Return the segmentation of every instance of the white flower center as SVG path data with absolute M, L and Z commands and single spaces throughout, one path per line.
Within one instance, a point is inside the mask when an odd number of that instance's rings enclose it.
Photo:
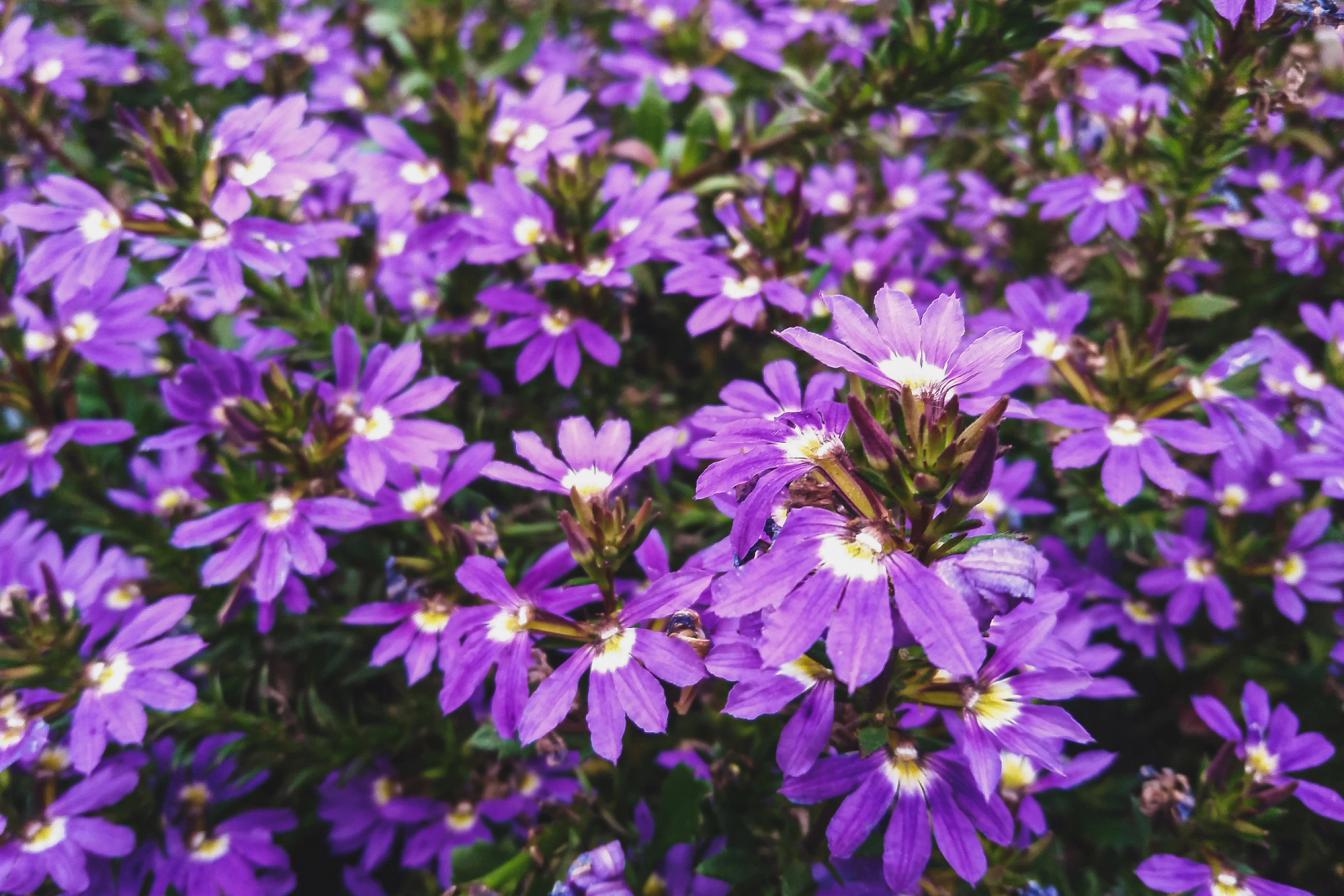
M 872 260 L 865 258 L 856 258 L 853 262 L 852 267 L 852 271 L 857 280 L 868 282 L 872 280 L 876 272 L 876 265 Z
M 1027 343 L 1028 349 L 1037 357 L 1053 361 L 1059 360 L 1067 356 L 1068 352 L 1067 344 L 1059 339 L 1057 334 L 1052 330 L 1044 328 L 1035 329 Z
M 402 163 L 398 170 L 399 175 L 406 183 L 417 186 L 425 184 L 439 176 L 440 168 L 438 164 L 432 160 L 409 160 Z
M 989 490 L 975 508 L 991 521 L 996 520 L 1004 513 L 1007 505 L 1002 495 L 997 491 Z
M 1237 513 L 1245 504 L 1249 498 L 1249 493 L 1242 485 L 1233 483 L 1228 485 L 1218 493 L 1220 512 L 1224 515 L 1231 515 Z
M 615 263 L 614 258 L 608 257 L 602 257 L 590 260 L 586 265 L 584 269 L 584 273 L 589 276 L 599 278 L 604 278 L 614 269 Z
M 116 211 L 94 208 L 86 211 L 79 220 L 77 228 L 86 243 L 91 244 L 102 240 L 118 232 L 122 226 L 122 220 Z
M 1103 203 L 1112 203 L 1124 199 L 1128 188 L 1126 183 L 1118 177 L 1112 177 L 1093 187 L 1091 193 L 1094 199 Z
M 105 604 L 110 610 L 121 611 L 127 609 L 142 595 L 140 588 L 134 583 L 124 583 L 110 589 L 103 599 Z
M 32 822 L 25 828 L 21 850 L 26 853 L 40 853 L 55 847 L 66 839 L 67 820 L 63 817 L 55 817 L 41 822 Z
M 913 745 L 904 744 L 895 748 L 882 767 L 882 771 L 897 792 L 915 789 L 923 789 L 929 778 L 928 772 L 920 765 L 918 752 Z
M 229 235 L 227 229 L 221 222 L 214 220 L 206 220 L 199 226 L 200 243 L 204 248 L 212 249 L 227 245 L 229 241 Z
M 820 462 L 838 453 L 843 447 L 841 439 L 837 436 L 815 427 L 805 427 L 788 438 L 781 446 L 786 457 L 791 460 L 800 461 Z
M 755 297 L 760 293 L 762 284 L 759 278 L 751 274 L 744 278 L 726 277 L 722 279 L 721 292 L 724 297 L 734 301 Z
M 154 500 L 155 509 L 161 513 L 168 513 L 190 501 L 191 497 L 189 493 L 183 486 L 171 486 L 159 491 Z
M 1292 552 L 1285 557 L 1275 561 L 1274 568 L 1276 576 L 1284 583 L 1291 586 L 1297 585 L 1304 579 L 1307 573 L 1307 565 L 1302 555 L 1296 552 Z
M 1185 558 L 1183 565 L 1184 573 L 1188 581 L 1197 583 L 1205 581 L 1214 575 L 1215 569 L 1214 563 L 1208 558 L 1194 556 Z
M 450 830 L 457 832 L 463 832 L 471 829 L 477 821 L 477 815 L 468 804 L 463 803 L 458 805 L 455 809 L 446 814 L 444 820 L 445 826 Z
M 786 663 L 779 667 L 777 673 L 809 688 L 813 686 L 819 679 L 814 673 L 816 663 L 805 656 Z
M 1272 171 L 1263 171 L 1257 177 L 1257 183 L 1261 189 L 1267 192 L 1273 192 L 1281 189 L 1283 185 L 1282 177 L 1276 172 Z
M 23 336 L 23 341 L 25 352 L 31 355 L 41 355 L 51 350 L 56 345 L 56 340 L 48 333 L 35 330 L 26 330 Z
M 893 192 L 891 201 L 894 208 L 898 210 L 904 210 L 910 208 L 918 202 L 919 198 L 919 194 L 917 189 L 910 185 L 901 185 Z
M 1240 879 L 1234 874 L 1230 872 L 1220 872 L 1212 883 L 1210 896 L 1255 896 L 1254 892 L 1241 885 Z
M 39 456 L 45 452 L 49 441 L 49 431 L 42 428 L 37 428 L 28 432 L 25 436 L 24 441 L 26 453 L 30 456 Z
M 1020 754 L 1005 751 L 1000 753 L 1001 771 L 1000 790 L 1011 793 L 1023 791 L 1035 783 L 1038 773 L 1030 759 Z
M 88 664 L 85 675 L 88 683 L 98 695 L 107 695 L 119 692 L 124 686 L 133 669 L 126 653 L 120 652 L 105 660 L 98 660 Z
M 1333 201 L 1329 195 L 1319 190 L 1313 190 L 1306 195 L 1305 205 L 1306 209 L 1311 213 L 1315 215 L 1322 215 L 1329 211 L 1333 205 Z
M 425 607 L 415 612 L 412 617 L 413 622 L 420 631 L 429 634 L 438 634 L 446 628 L 451 614 L 447 608 L 435 605 L 426 605 Z
M 605 494 L 613 481 L 613 474 L 594 465 L 576 470 L 569 470 L 561 480 L 561 484 L 567 491 L 574 490 L 583 498 L 590 498 Z
M 849 212 L 852 206 L 851 198 L 843 192 L 836 190 L 828 194 L 825 200 L 825 205 L 829 210 L 838 214 L 844 214 Z
M 658 6 L 651 10 L 648 15 L 647 20 L 650 26 L 659 31 L 667 31 L 671 29 L 676 21 L 676 14 L 674 10 L 667 6 Z
M 1145 601 L 1129 599 L 1122 602 L 1122 609 L 1131 620 L 1142 625 L 1151 625 L 1158 619 L 1151 606 Z
M 925 393 L 946 381 L 947 373 L 943 367 L 924 360 L 901 355 L 894 355 L 879 362 L 877 366 L 889 379 L 918 393 Z M 947 388 L 948 393 L 952 394 L 954 390 Z
M 565 310 L 555 310 L 543 315 L 540 321 L 541 327 L 545 332 L 552 336 L 560 336 L 570 328 L 570 316 Z
M 746 46 L 749 42 L 749 36 L 745 30 L 739 27 L 730 27 L 721 32 L 719 36 L 719 43 L 725 49 L 731 51 L 739 50 Z
M 532 617 L 531 610 L 528 605 L 524 605 L 513 611 L 502 608 L 490 618 L 487 628 L 487 639 L 499 643 L 508 643 L 513 641 L 517 635 L 525 630 Z
M 1130 416 L 1122 415 L 1106 426 L 1104 431 L 1110 442 L 1114 445 L 1126 447 L 1131 447 L 1140 444 L 1146 437 L 1136 421 Z
M 366 415 L 356 417 L 352 423 L 352 430 L 369 441 L 379 441 L 388 437 L 393 433 L 395 426 L 395 421 L 391 414 L 383 406 L 376 406 Z
M 96 334 L 99 328 L 99 320 L 94 314 L 88 311 L 80 311 L 73 315 L 70 321 L 62 329 L 62 335 L 68 342 L 76 344 L 91 340 Z
M 972 689 L 965 702 L 965 709 L 975 715 L 982 727 L 990 731 L 1012 724 L 1021 714 L 1020 696 L 1006 680 L 996 680 L 984 689 Z
M 1315 391 L 1322 389 L 1325 384 L 1325 377 L 1321 372 L 1312 370 L 1310 366 L 1304 363 L 1298 363 L 1293 369 L 1294 379 L 1299 385 L 1308 390 Z
M 264 178 L 275 168 L 276 161 L 266 150 L 260 150 L 245 160 L 235 161 L 230 167 L 230 173 L 232 177 L 244 186 L 250 187 Z
M 275 531 L 286 527 L 295 515 L 295 502 L 291 496 L 281 493 L 272 497 L 261 520 L 263 527 L 270 531 Z
M 519 245 L 530 246 L 540 242 L 543 236 L 543 224 L 539 219 L 533 216 L 523 216 L 514 223 L 512 230 L 512 236 Z
M 665 86 L 670 87 L 684 85 L 690 81 L 691 74 L 689 69 L 685 65 L 676 64 L 664 68 L 659 74 L 659 79 Z
M 400 505 L 405 513 L 422 516 L 430 515 L 437 509 L 437 502 L 441 492 L 439 487 L 431 483 L 422 482 L 400 492 L 399 499 Z
M 886 574 L 882 559 L 886 552 L 879 534 L 865 528 L 852 535 L 826 535 L 821 540 L 817 551 L 820 564 L 840 577 L 849 579 L 876 580 Z
M 211 837 L 206 837 L 203 832 L 198 832 L 192 837 L 191 844 L 190 860 L 196 862 L 213 862 L 223 857 L 229 852 L 230 844 L 230 836 L 226 833 L 221 833 Z
M 1290 228 L 1291 232 L 1296 236 L 1302 239 L 1309 240 L 1314 240 L 1320 235 L 1320 227 L 1308 218 L 1297 218 L 1291 223 Z
M 592 671 L 598 673 L 611 673 L 626 666 L 631 660 L 637 632 L 633 629 L 618 628 L 604 632 L 591 667 Z
M 1257 743 L 1247 749 L 1244 766 L 1246 773 L 1250 774 L 1258 781 L 1278 773 L 1279 759 L 1277 755 L 1269 751 L 1264 743 Z
M 237 49 L 232 49 L 227 51 L 223 59 L 225 66 L 236 71 L 240 71 L 247 68 L 252 62 L 252 56 L 247 52 Z
M 58 58 L 49 58 L 36 65 L 32 70 L 32 76 L 34 81 L 40 84 L 47 84 L 59 77 L 64 72 L 64 62 Z
M 537 122 L 533 122 L 523 129 L 514 141 L 515 145 L 526 152 L 530 152 L 538 148 L 549 136 L 549 130 L 543 125 Z

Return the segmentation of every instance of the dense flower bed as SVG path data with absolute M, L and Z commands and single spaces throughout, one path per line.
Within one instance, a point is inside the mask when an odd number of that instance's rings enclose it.
M 9 3 L 0 14 L 0 893 L 181 894 L 927 894 L 1287 896 L 1344 893 L 1344 611 L 1344 546 L 1335 503 L 1344 492 L 1344 123 L 1344 16 L 1331 1 L 649 0 L 531 2 L 151 0 Z

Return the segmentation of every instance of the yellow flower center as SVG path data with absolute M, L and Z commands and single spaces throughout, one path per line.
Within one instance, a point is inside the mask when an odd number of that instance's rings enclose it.
M 399 167 L 398 172 L 402 180 L 409 184 L 418 186 L 427 183 L 440 175 L 440 166 L 432 160 L 408 160 Z
M 206 837 L 203 832 L 199 832 L 192 836 L 190 857 L 191 861 L 200 862 L 211 862 L 219 859 L 229 853 L 230 841 L 230 836 L 225 833 L 218 834 L 212 837 Z
M 70 321 L 62 329 L 62 335 L 68 342 L 77 344 L 91 340 L 97 333 L 100 323 L 97 317 L 89 311 L 81 311 L 73 315 Z
M 851 535 L 827 535 L 820 541 L 819 554 L 821 564 L 843 578 L 873 581 L 885 575 L 885 568 L 881 561 L 886 552 L 880 534 L 866 528 Z
M 114 211 L 105 211 L 101 209 L 90 209 L 83 214 L 78 223 L 77 228 L 85 242 L 89 244 L 101 241 L 119 230 L 122 225 L 122 218 Z
M 1105 433 L 1110 442 L 1114 445 L 1125 447 L 1131 447 L 1140 444 L 1146 437 L 1136 420 L 1128 415 L 1121 415 L 1105 427 Z
M 1293 552 L 1275 562 L 1274 567 L 1275 573 L 1281 581 L 1290 586 L 1300 583 L 1307 574 L 1307 564 L 1300 553 Z
M 26 853 L 40 853 L 55 847 L 66 839 L 67 820 L 63 817 L 56 817 L 40 822 L 32 822 L 25 828 L 21 850 Z
M 86 668 L 86 678 L 90 686 L 100 695 L 106 695 L 118 692 L 123 688 L 130 674 L 133 669 L 126 653 L 120 652 L 107 659 L 91 662 Z
M 591 667 L 595 673 L 611 673 L 627 665 L 631 660 L 636 637 L 636 630 L 614 627 L 604 631 Z
M 395 421 L 391 414 L 382 406 L 377 406 L 366 415 L 355 418 L 352 424 L 353 431 L 369 441 L 379 441 L 386 438 L 392 434 L 395 427 Z
M 569 470 L 561 480 L 561 485 L 568 491 L 577 491 L 581 498 L 591 498 L 606 494 L 613 481 L 613 475 L 609 472 L 594 466 L 590 466 L 575 470 Z

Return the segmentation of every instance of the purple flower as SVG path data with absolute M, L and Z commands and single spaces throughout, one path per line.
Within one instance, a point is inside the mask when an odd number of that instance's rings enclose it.
M 338 421 L 348 421 L 351 433 L 346 446 L 347 471 L 359 492 L 372 496 L 386 481 L 388 466 L 396 464 L 435 469 L 444 452 L 457 450 L 465 444 L 461 430 L 451 425 L 409 416 L 441 405 L 458 384 L 444 376 L 432 376 L 411 385 L 421 365 L 421 345 L 416 341 L 393 348 L 382 343 L 369 350 L 361 375 L 361 351 L 353 329 L 346 324 L 335 331 L 332 342 L 334 384 L 319 390 Z
M 329 133 L 327 123 L 320 121 L 303 122 L 308 100 L 303 95 L 293 95 L 278 101 L 266 96 L 224 112 L 214 130 L 213 157 L 219 160 L 231 183 L 262 197 L 297 198 L 315 182 L 333 176 L 339 170 L 329 160 L 337 148 L 337 138 Z
M 1228 894 L 1255 896 L 1312 896 L 1306 891 L 1289 885 L 1272 882 L 1255 876 L 1244 875 L 1223 864 L 1211 865 L 1169 854 L 1157 854 L 1145 859 L 1135 871 L 1144 884 L 1162 893 L 1177 894 L 1195 890 L 1199 896 L 1222 896 Z
M 1292 621 L 1301 623 L 1305 615 L 1304 600 L 1338 604 L 1342 599 L 1340 583 L 1344 581 L 1344 543 L 1320 543 L 1332 521 L 1329 508 L 1319 508 L 1303 515 L 1294 525 L 1280 555 L 1274 562 L 1274 601 L 1281 613 Z
M 833 168 L 817 164 L 811 168 L 802 190 L 803 197 L 812 211 L 821 215 L 847 215 L 852 209 L 857 190 L 857 171 L 852 163 L 841 163 Z
M 403 864 L 408 867 L 422 867 L 435 858 L 438 878 L 442 886 L 451 888 L 453 884 L 453 854 L 456 849 L 473 843 L 492 840 L 493 835 L 481 816 L 493 817 L 494 801 L 488 801 L 479 807 L 464 801 L 449 808 L 441 808 L 440 817 L 430 818 L 425 825 L 407 838 L 403 853 Z
M 237 535 L 228 547 L 210 557 L 201 568 L 202 584 L 215 585 L 233 581 L 252 566 L 252 584 L 260 601 L 267 604 L 278 595 L 289 577 L 291 568 L 304 575 L 318 575 L 327 559 L 326 545 L 315 529 L 319 527 L 345 531 L 359 528 L 368 522 L 368 509 L 354 501 L 338 497 L 298 498 L 286 491 L 278 491 L 267 500 L 234 505 L 181 524 L 174 532 L 172 544 L 180 548 L 198 547 L 220 541 L 236 531 Z
M 863 226 L 874 229 L 895 229 L 922 220 L 944 220 L 947 216 L 947 205 L 953 196 L 947 173 L 936 170 L 925 174 L 925 161 L 920 155 L 911 155 L 898 159 L 882 159 L 881 172 L 891 211 L 866 220 Z
M 67 443 L 98 445 L 123 441 L 134 435 L 134 429 L 129 422 L 122 420 L 76 420 L 55 424 L 49 428 L 37 427 L 30 429 L 21 440 L 0 445 L 0 495 L 12 490 L 26 480 L 33 495 L 42 495 L 57 485 L 62 477 L 62 470 L 55 458 L 56 453 Z
M 689 315 L 686 325 L 688 333 L 698 336 L 724 325 L 730 320 L 747 327 L 753 326 L 764 316 L 767 303 L 783 309 L 795 315 L 802 315 L 806 306 L 805 297 L 797 287 L 785 281 L 742 271 L 717 256 L 706 256 L 687 261 L 667 273 L 663 287 L 669 292 L 687 294 L 707 299 Z
M 1131 0 L 1105 9 L 1093 24 L 1087 25 L 1085 14 L 1071 15 L 1054 37 L 1073 45 L 1085 47 L 1094 46 L 1119 48 L 1137 65 L 1150 74 L 1156 73 L 1159 64 L 1158 55 L 1180 55 L 1186 35 L 1184 27 L 1161 20 L 1160 0 Z
M 637 600 L 627 605 L 620 613 L 594 628 L 592 640 L 578 648 L 541 682 L 526 704 L 518 723 L 518 738 L 525 744 L 534 742 L 553 730 L 568 715 L 584 673 L 589 671 L 587 721 L 595 753 L 614 762 L 620 758 L 627 717 L 645 732 L 658 733 L 666 730 L 668 710 L 660 680 L 684 687 L 697 683 L 705 674 L 703 663 L 693 647 L 685 641 L 651 629 L 636 627 L 662 610 L 657 601 Z
M 372 871 L 387 856 L 400 829 L 408 825 L 417 824 L 435 816 L 439 810 L 438 804 L 425 797 L 403 795 L 401 782 L 392 775 L 385 763 L 379 763 L 376 768 L 344 780 L 339 772 L 330 773 L 319 788 L 318 816 L 332 825 L 330 837 L 332 847 L 336 853 L 360 852 L 359 867 L 365 871 Z
M 977 829 L 997 843 L 1007 844 L 1012 836 L 1012 819 L 1003 806 L 987 804 L 977 792 L 973 781 L 953 751 L 922 754 L 912 742 L 902 740 L 862 758 L 854 753 L 820 760 L 807 774 L 787 780 L 780 792 L 796 803 L 812 803 L 847 793 L 827 827 L 827 840 L 832 856 L 845 859 L 854 853 L 890 809 L 890 817 L 883 841 L 883 879 L 894 892 L 909 892 L 918 882 L 931 855 L 930 829 L 944 858 L 959 877 L 974 885 L 988 869 Z
M 286 853 L 273 842 L 274 834 L 294 829 L 298 821 L 292 812 L 281 809 L 258 809 L 243 812 L 184 838 L 178 828 L 170 827 L 166 839 L 166 872 L 184 896 L 233 896 L 238 893 L 259 894 L 277 894 L 291 892 L 294 883 Z
M 631 451 L 630 424 L 624 420 L 607 420 L 596 433 L 587 418 L 570 417 L 561 421 L 558 430 L 558 445 L 564 460 L 557 458 L 543 443 L 535 432 L 515 432 L 513 436 L 515 449 L 537 472 L 531 471 L 507 462 L 493 461 L 482 470 L 484 477 L 526 488 L 565 495 L 575 492 L 584 500 L 604 500 L 623 485 L 629 478 L 654 462 L 666 456 L 677 446 L 678 434 L 674 427 L 664 427 L 649 434 Z
M 1253 202 L 1264 217 L 1247 224 L 1241 228 L 1241 234 L 1270 242 L 1272 251 L 1288 273 L 1302 275 L 1315 274 L 1323 270 L 1322 255 L 1327 242 L 1337 242 L 1332 235 L 1326 233 L 1307 207 L 1282 192 L 1257 196 Z
M 1220 629 L 1231 629 L 1236 623 L 1236 605 L 1227 586 L 1218 575 L 1213 551 L 1202 539 L 1207 517 L 1202 510 L 1196 509 L 1185 514 L 1181 533 L 1155 532 L 1154 539 L 1159 553 L 1167 565 L 1141 573 L 1137 581 L 1138 589 L 1152 596 L 1170 595 L 1166 608 L 1167 618 L 1176 625 L 1185 625 L 1203 602 L 1211 621 Z
M 781 493 L 795 480 L 828 464 L 839 463 L 844 456 L 843 435 L 849 421 L 848 409 L 844 405 L 824 400 L 817 409 L 785 413 L 773 418 L 750 418 L 724 424 L 714 435 L 698 444 L 697 453 L 702 456 L 723 458 L 707 466 L 697 480 L 696 498 L 725 494 L 748 482 L 755 481 L 751 492 L 734 511 L 731 538 L 733 551 L 742 557 L 759 538 Z
M 26 353 L 30 357 L 46 356 L 60 345 L 65 345 L 90 362 L 113 371 L 134 375 L 143 375 L 155 371 L 156 338 L 167 331 L 167 324 L 152 314 L 164 301 L 164 292 L 153 284 L 118 293 L 129 269 L 129 262 L 115 258 L 92 285 L 76 289 L 66 300 L 56 302 L 54 319 L 48 319 L 33 303 L 21 298 L 15 298 L 16 315 L 23 328 Z
M 49 727 L 44 720 L 31 714 L 31 708 L 60 700 L 60 694 L 42 689 L 19 689 L 0 696 L 0 772 L 17 762 L 26 763 L 36 758 L 47 742 Z
M 1056 769 L 1060 739 L 1087 744 L 1093 738 L 1061 707 L 1030 702 L 1033 698 L 1056 700 L 1076 696 L 1092 682 L 1088 673 L 1052 662 L 1048 646 L 1043 644 L 1057 626 L 1054 616 L 1044 613 L 1032 613 L 1001 617 L 991 631 L 991 639 L 998 647 L 972 679 L 959 683 L 960 708 L 942 712 L 945 723 L 961 751 L 982 794 L 987 800 L 1001 781 L 1000 751 L 1019 753 L 1048 768 Z
M 1147 207 L 1141 188 L 1116 176 L 1102 178 L 1089 174 L 1080 174 L 1040 184 L 1027 196 L 1030 201 L 1042 203 L 1040 218 L 1048 220 L 1074 216 L 1069 227 L 1069 236 L 1073 243 L 1079 246 L 1091 241 L 1108 225 L 1120 238 L 1129 239 L 1137 231 L 1140 213 Z
M 971 511 L 970 517 L 982 520 L 986 528 L 993 529 L 1003 520 L 1013 527 L 1021 526 L 1021 517 L 1050 513 L 1055 509 L 1049 502 L 1022 496 L 1035 480 L 1036 464 L 1030 460 L 1008 461 L 1000 457 L 994 464 L 991 486 L 983 498 Z
M 207 491 L 194 481 L 194 476 L 201 466 L 202 458 L 194 446 L 165 450 L 160 454 L 158 466 L 142 455 L 131 459 L 129 466 L 131 475 L 141 487 L 141 492 L 119 489 L 108 489 L 108 498 L 120 507 L 140 513 L 167 518 L 188 512 L 198 507 L 207 496 Z
M 171 668 L 205 648 L 205 642 L 196 635 L 161 637 L 184 617 L 191 605 L 191 597 L 179 596 L 159 599 L 132 617 L 84 668 L 84 687 L 74 711 L 70 737 L 71 759 L 75 768 L 87 774 L 93 770 L 102 756 L 109 736 L 119 744 L 142 743 L 147 722 L 143 707 L 176 712 L 191 706 L 196 696 L 196 687 L 173 672 Z
M 486 347 L 491 348 L 525 343 L 516 361 L 515 372 L 519 382 L 529 382 L 552 364 L 557 383 L 570 387 L 577 377 L 582 361 L 581 349 L 599 363 L 609 367 L 616 365 L 621 356 L 620 345 L 601 327 L 562 308 L 554 308 L 526 291 L 506 286 L 495 286 L 483 290 L 476 299 L 496 313 L 518 315 L 491 329 L 486 338 Z
M 437 514 L 448 500 L 477 477 L 493 457 L 493 444 L 477 443 L 465 448 L 449 465 L 445 460 L 428 469 L 416 471 L 406 467 L 389 468 L 387 482 L 375 497 L 375 505 L 371 510 L 371 523 L 378 524 L 398 520 L 427 519 Z
M 1191 701 L 1200 718 L 1219 736 L 1235 745 L 1237 756 L 1244 762 L 1244 769 L 1255 785 L 1269 788 L 1290 787 L 1292 795 L 1313 812 L 1336 821 L 1344 821 L 1344 797 L 1326 787 L 1288 775 L 1324 763 L 1334 755 L 1334 748 L 1320 733 L 1299 733 L 1297 716 L 1284 704 L 1272 708 L 1267 692 L 1255 681 L 1247 681 L 1243 689 L 1241 704 L 1245 730 L 1238 726 L 1230 713 L 1219 700 L 1211 696 L 1197 696 Z
M 588 92 L 581 90 L 565 93 L 565 76 L 554 73 L 544 79 L 525 97 L 506 89 L 500 100 L 487 134 L 491 142 L 508 147 L 510 159 L 522 170 L 536 171 L 543 166 L 548 155 L 558 158 L 577 155 L 580 151 L 577 139 L 592 131 L 593 125 L 589 119 L 576 117 L 588 100 Z
M 161 450 L 193 446 L 203 437 L 229 428 L 227 410 L 243 400 L 263 401 L 264 397 L 261 387 L 260 371 L 256 362 L 242 354 L 218 349 L 207 343 L 191 340 L 185 347 L 195 363 L 183 365 L 173 377 L 159 382 L 164 409 L 184 424 L 147 439 L 141 445 L 141 450 Z
M 554 896 L 572 896 L 577 893 L 587 896 L 631 896 L 632 892 L 624 881 L 625 865 L 625 855 L 620 843 L 615 840 L 583 853 L 574 859 L 567 871 L 565 881 L 556 885 L 552 892 Z
M 1241 16 L 1247 0 L 1214 0 L 1213 5 L 1216 12 L 1234 25 Z M 1253 25 L 1258 29 L 1273 15 L 1277 7 L 1276 0 L 1254 0 L 1253 7 Z
M 1061 757 L 1051 766 L 1060 769 L 1055 772 L 1042 772 L 1027 756 L 1005 751 L 1000 754 L 1001 768 L 998 793 L 994 798 L 1001 799 L 1013 812 L 1019 827 L 1014 846 L 1024 849 L 1048 830 L 1044 810 L 1035 795 L 1044 791 L 1072 789 L 1094 778 L 1105 770 L 1116 757 L 1115 753 L 1103 751 L 1088 751 L 1071 758 Z
M 1009 284 L 1005 289 L 1005 300 L 1012 314 L 991 311 L 983 314 L 976 321 L 983 326 L 991 321 L 1023 332 L 1022 352 L 1015 364 L 996 386 L 1007 393 L 1025 383 L 1042 383 L 1053 364 L 1067 357 L 1074 332 L 1087 316 L 1089 299 L 1086 293 L 1070 290 L 1064 282 L 1055 277 L 1038 277 Z
M 789 359 L 768 362 L 762 369 L 762 384 L 746 380 L 733 380 L 718 393 L 724 404 L 701 407 L 691 418 L 691 424 L 711 434 L 711 438 L 725 426 L 744 421 L 774 420 L 786 414 L 819 409 L 834 403 L 835 393 L 844 383 L 844 375 L 827 372 L 818 373 L 809 380 L 805 390 L 801 385 L 796 366 Z
M 838 678 L 853 689 L 874 679 L 888 664 L 893 644 L 892 599 L 900 620 L 925 650 L 931 662 L 957 676 L 974 677 L 984 658 L 985 648 L 978 626 L 965 602 L 915 557 L 898 549 L 885 524 L 869 520 L 851 520 L 821 507 L 804 507 L 791 512 L 768 551 L 715 581 L 712 609 L 718 616 L 737 617 L 772 607 L 762 632 L 761 657 L 768 665 L 781 665 L 802 656 L 827 629 L 826 649 Z
M 65 893 L 83 893 L 90 885 L 86 853 L 109 858 L 128 855 L 134 847 L 134 833 L 128 828 L 88 814 L 92 811 L 115 803 L 136 787 L 137 773 L 124 764 L 102 769 L 76 784 L 48 805 L 41 817 L 32 819 L 14 832 L 15 836 L 0 845 L 0 889 L 10 893 L 32 893 L 49 877 Z
M 466 255 L 468 261 L 477 264 L 495 264 L 525 256 L 553 235 L 554 223 L 553 213 L 544 198 L 521 184 L 514 169 L 501 167 L 494 170 L 491 183 L 477 183 L 467 187 L 467 196 L 471 203 L 471 213 L 462 220 L 462 230 L 472 239 Z
M 545 584 L 574 567 L 567 546 L 555 546 L 519 582 L 517 588 L 509 584 L 497 562 L 482 556 L 468 557 L 459 567 L 455 577 L 465 590 L 487 602 L 483 606 L 458 609 L 451 622 L 461 647 L 452 656 L 440 655 L 445 676 L 439 703 L 444 713 L 452 712 L 472 697 L 492 668 L 496 670 L 491 716 L 497 731 L 505 737 L 513 737 L 528 696 L 528 676 L 534 664 L 529 622 L 575 605 L 575 599 L 585 602 L 595 596 L 592 588 L 544 589 Z
M 92 287 L 103 274 L 115 255 L 124 232 L 121 214 L 95 190 L 82 182 L 63 175 L 51 175 L 38 184 L 38 191 L 50 204 L 13 203 L 5 208 L 5 218 L 23 228 L 49 233 L 28 256 L 22 269 L 21 293 L 54 278 L 56 299 L 67 300 L 81 287 Z
M 1140 492 L 1145 476 L 1159 486 L 1179 495 L 1187 492 L 1192 476 L 1173 462 L 1162 443 L 1188 453 L 1211 454 L 1225 445 L 1223 437 L 1190 420 L 1140 419 L 1123 413 L 1110 416 L 1100 410 L 1056 399 L 1045 402 L 1035 409 L 1039 417 L 1052 423 L 1080 431 L 1070 435 L 1053 448 L 1053 462 L 1058 469 L 1090 467 L 1105 458 L 1100 475 L 1106 495 L 1114 504 L 1123 506 Z
M 354 164 L 355 182 L 351 195 L 353 202 L 370 202 L 381 216 L 395 217 L 425 208 L 436 202 L 448 192 L 449 184 L 441 168 L 394 120 L 381 116 L 368 116 L 364 121 L 365 131 L 382 151 L 374 153 L 361 153 Z
M 1000 377 L 1009 359 L 1021 344 L 1021 334 L 1001 327 L 992 329 L 963 348 L 964 324 L 960 300 L 955 295 L 942 295 L 920 316 L 907 295 L 884 287 L 875 296 L 876 323 L 850 298 L 838 295 L 829 297 L 837 340 L 794 327 L 778 333 L 781 338 L 831 367 L 838 367 L 892 390 L 907 388 L 928 400 L 941 401 L 956 396 L 970 398 L 990 387 Z
M 788 703 L 801 696 L 797 709 L 782 730 L 776 752 L 776 759 L 782 771 L 790 776 L 803 774 L 811 768 L 829 742 L 835 713 L 835 680 L 830 670 L 805 655 L 778 666 L 765 666 L 754 650 L 742 643 L 731 643 L 716 647 L 706 659 L 707 666 L 714 675 L 737 682 L 729 693 L 723 712 L 741 719 L 754 719 L 764 714 L 780 713 Z

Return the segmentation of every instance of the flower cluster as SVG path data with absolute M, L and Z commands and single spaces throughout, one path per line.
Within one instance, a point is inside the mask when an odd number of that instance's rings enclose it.
M 0 894 L 495 894 L 960 893 L 1186 893 L 1257 896 L 1344 892 L 1344 771 L 1336 758 L 1344 678 L 1344 265 L 1344 14 L 1329 0 L 899 3 L 877 0 L 623 0 L 614 4 L 159 0 L 90 13 L 23 0 L 0 4 L 0 803 Z

